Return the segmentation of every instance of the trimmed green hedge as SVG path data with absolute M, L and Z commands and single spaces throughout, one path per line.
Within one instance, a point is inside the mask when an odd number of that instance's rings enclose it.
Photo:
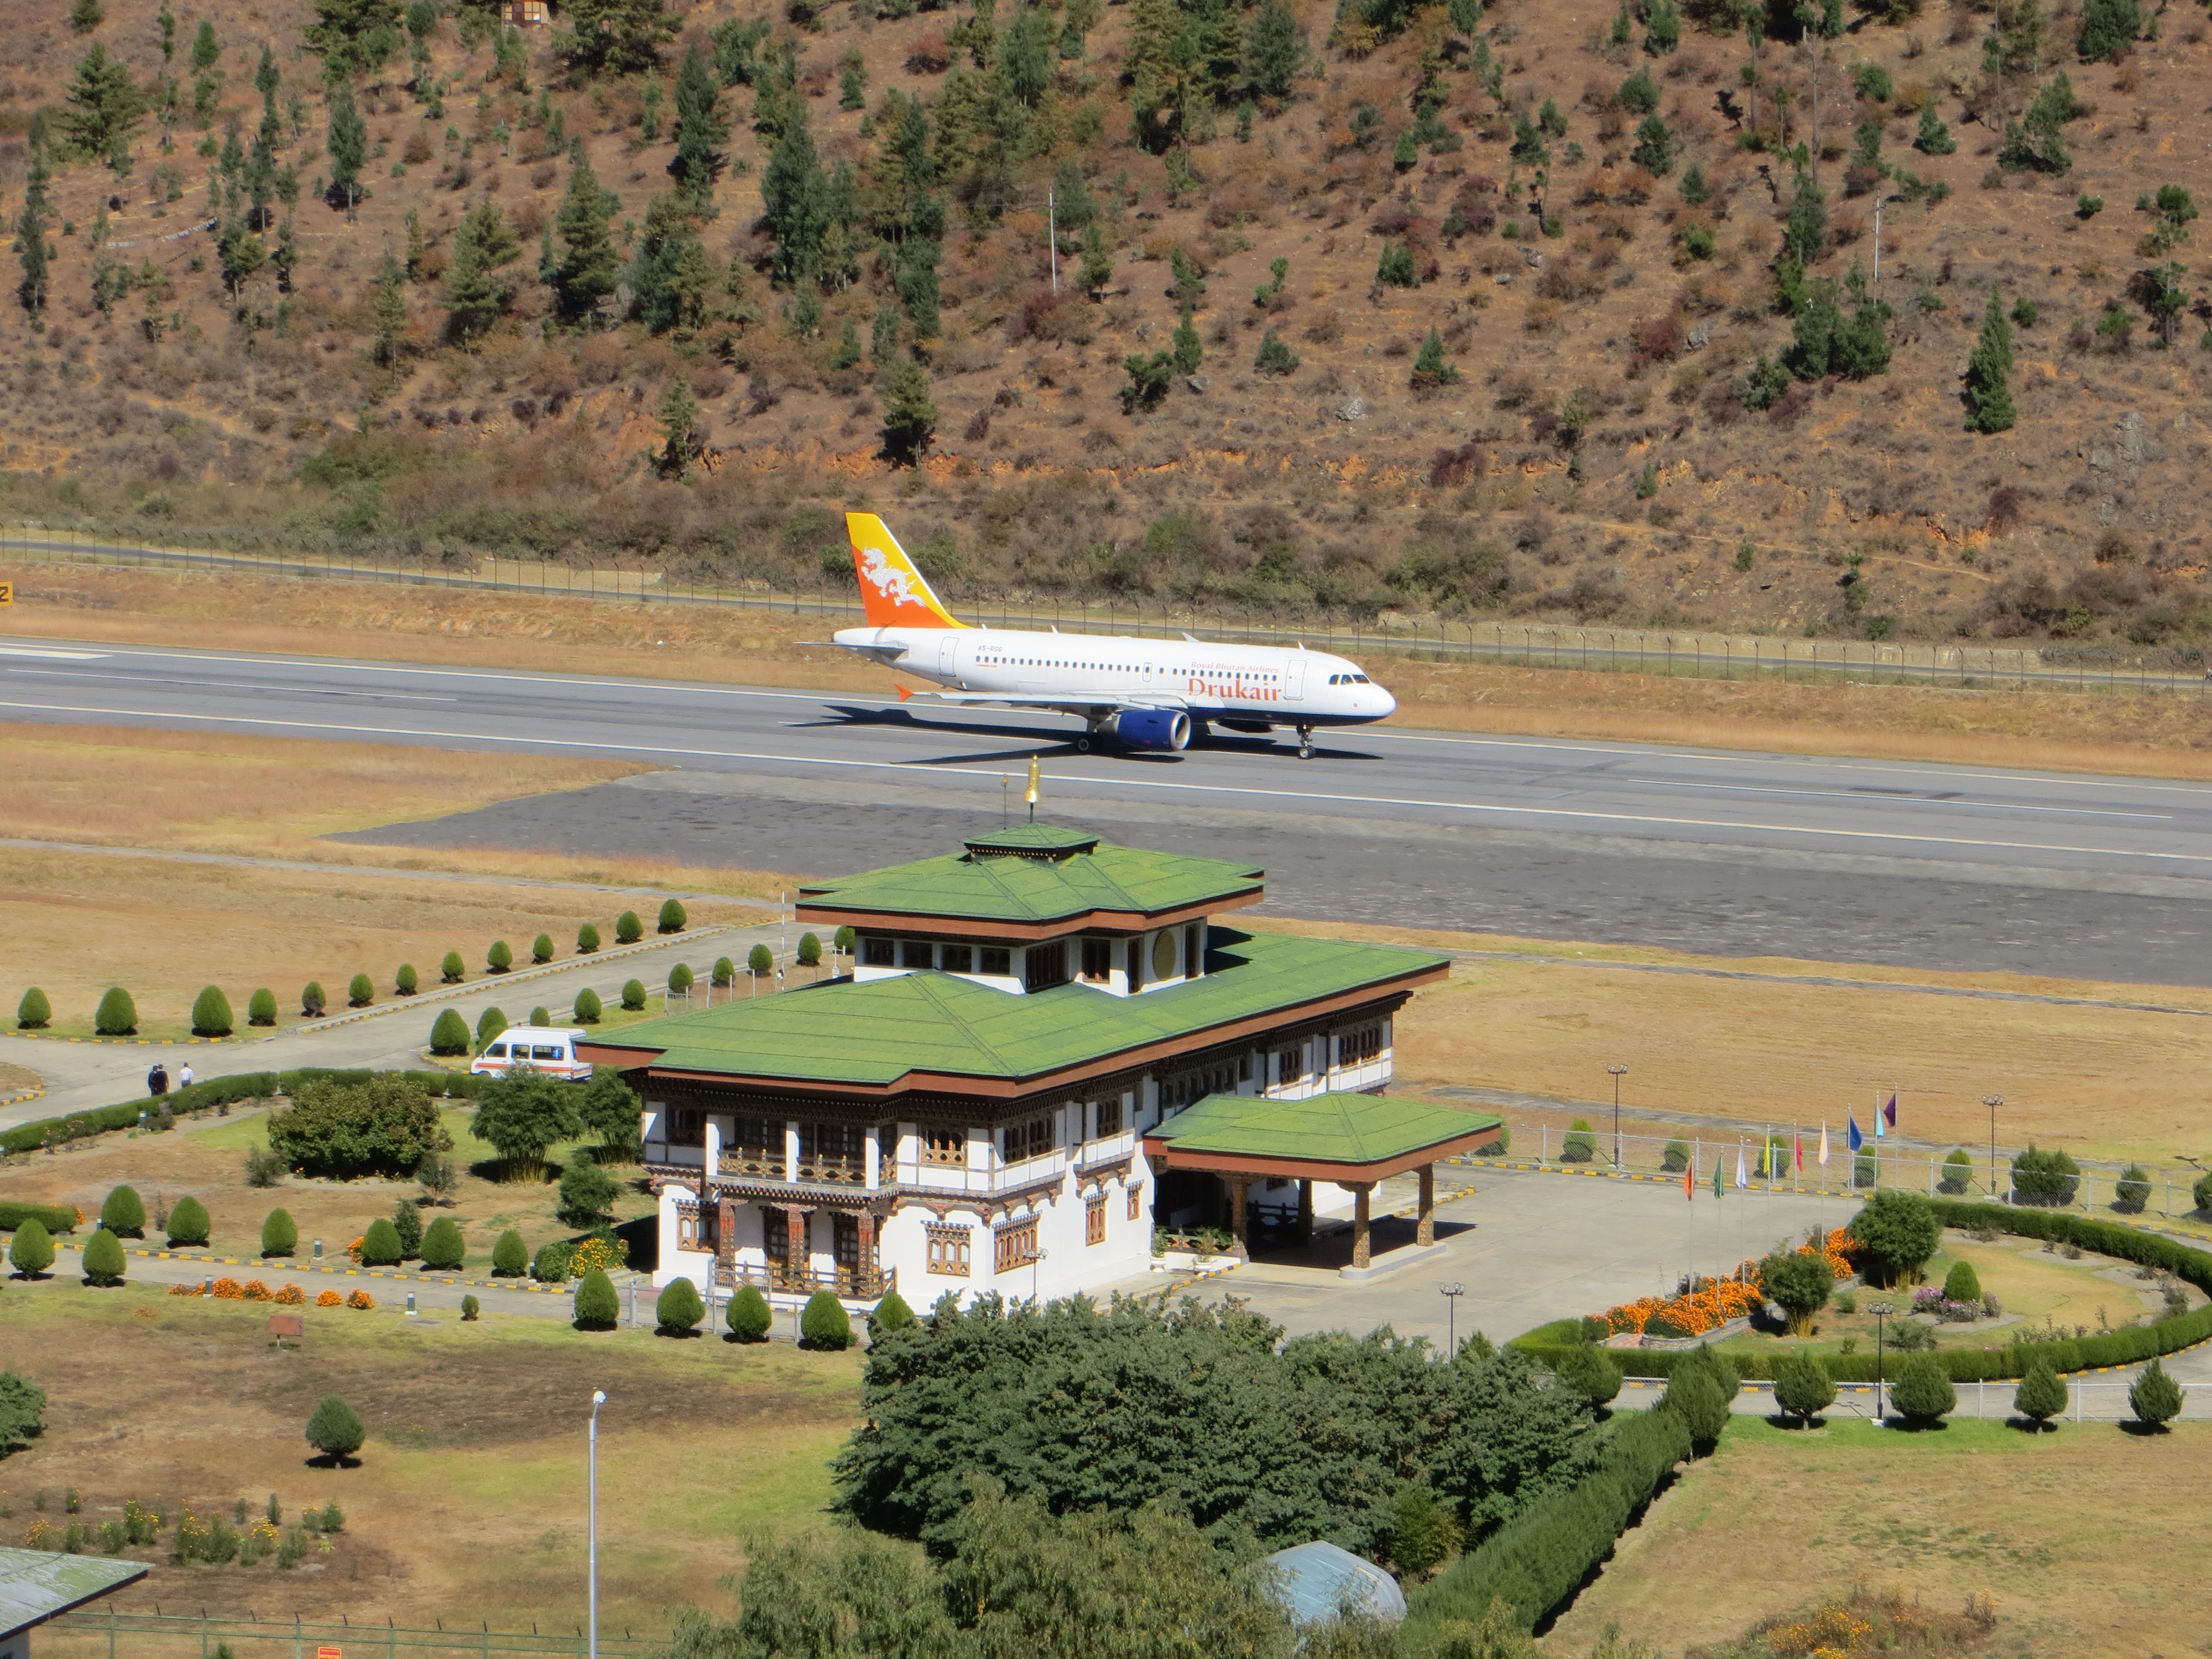
M 13 1200 L 0 1200 L 0 1231 L 15 1231 L 25 1220 L 35 1218 L 51 1233 L 71 1232 L 78 1224 L 76 1212 L 73 1206 L 49 1206 Z
M 379 1074 L 369 1068 L 309 1068 L 236 1074 L 196 1082 L 164 1097 L 173 1111 L 180 1115 L 232 1102 L 291 1094 L 300 1082 L 318 1079 L 357 1084 Z M 49 1128 L 57 1130 L 63 1139 L 137 1127 L 141 1112 L 149 1109 L 150 1102 L 143 1098 L 18 1125 L 0 1133 L 0 1151 L 9 1152 L 34 1151 L 43 1146 Z M 410 1071 L 401 1074 L 419 1082 L 434 1097 L 471 1098 L 489 1079 L 440 1071 Z
M 2137 1364 L 2212 1339 L 2212 1306 L 2146 1324 L 2087 1337 L 2046 1343 L 2014 1342 L 1999 1349 L 1938 1349 L 1934 1355 L 1954 1382 L 2019 1379 L 2039 1358 L 2059 1373 Z M 1938 1198 L 1931 1201 L 1942 1226 L 1962 1229 L 1984 1227 L 2018 1237 L 2074 1243 L 2083 1250 L 2162 1268 L 2212 1296 L 2212 1254 L 2129 1226 L 2057 1211 Z M 1544 1364 L 1555 1366 L 1579 1339 L 1582 1321 L 1564 1319 L 1531 1330 L 1510 1343 Z M 1832 1380 L 1841 1382 L 1871 1382 L 1875 1375 L 1876 1355 L 1870 1351 L 1847 1355 L 1824 1353 L 1820 1357 Z M 1790 1350 L 1778 1346 L 1772 1353 L 1729 1347 L 1724 1353 L 1746 1380 L 1772 1381 L 1779 1361 Z M 1665 1378 L 1690 1350 L 1644 1350 L 1620 1356 L 1636 1374 Z
M 1408 1626 L 1416 1631 L 1449 1620 L 1480 1620 L 1495 1598 L 1514 1608 L 1517 1624 L 1528 1631 L 1573 1596 L 1692 1449 L 1689 1430 L 1675 1413 L 1653 1410 L 1620 1415 L 1589 1476 L 1565 1490 L 1541 1499 L 1505 1524 L 1410 1598 Z

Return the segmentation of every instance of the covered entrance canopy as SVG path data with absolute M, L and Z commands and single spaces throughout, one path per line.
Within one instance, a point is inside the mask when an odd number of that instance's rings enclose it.
M 1222 1176 L 1231 1194 L 1232 1230 L 1241 1243 L 1247 1235 L 1246 1192 L 1253 1182 L 1296 1181 L 1300 1184 L 1302 1216 L 1311 1215 L 1311 1182 L 1327 1180 L 1354 1194 L 1353 1268 L 1370 1266 L 1370 1198 L 1375 1184 L 1390 1176 L 1419 1172 L 1419 1246 L 1434 1243 L 1434 1164 L 1494 1139 L 1502 1119 L 1444 1106 L 1360 1093 L 1329 1092 L 1297 1099 L 1226 1094 L 1208 1095 L 1146 1133 L 1143 1148 L 1154 1170 L 1206 1171 Z

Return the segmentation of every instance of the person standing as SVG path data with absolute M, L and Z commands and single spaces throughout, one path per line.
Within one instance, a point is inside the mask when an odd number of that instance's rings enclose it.
M 164 1066 L 158 1059 L 148 1073 L 147 1086 L 149 1096 L 157 1098 L 166 1095 L 169 1086 L 169 1077 Z
M 194 1082 L 194 1072 L 188 1059 L 180 1066 L 177 1080 L 177 1085 L 180 1091 L 189 1089 Z

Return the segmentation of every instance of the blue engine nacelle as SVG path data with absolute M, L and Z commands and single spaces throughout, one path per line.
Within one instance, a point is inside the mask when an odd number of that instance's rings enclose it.
M 1158 708 L 1124 709 L 1114 716 L 1109 728 L 1114 738 L 1123 745 L 1133 750 L 1179 751 L 1187 748 L 1191 736 L 1191 724 L 1188 714 L 1181 711 Z

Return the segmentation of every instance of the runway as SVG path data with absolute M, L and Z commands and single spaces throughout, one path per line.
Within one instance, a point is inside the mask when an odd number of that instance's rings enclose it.
M 1047 816 L 1121 840 L 1264 864 L 1278 914 L 1759 954 L 2154 983 L 2212 983 L 2212 785 L 1374 727 L 1320 735 L 1314 760 L 1300 763 L 1286 743 L 1229 738 L 1176 756 L 1077 755 L 1067 744 L 1079 723 L 1058 717 L 699 684 L 55 642 L 0 641 L 0 719 L 198 727 L 317 738 L 625 757 L 669 769 L 633 780 L 351 836 L 383 844 L 542 848 L 820 874 L 930 854 L 1013 811 L 1030 754 L 1043 757 Z

